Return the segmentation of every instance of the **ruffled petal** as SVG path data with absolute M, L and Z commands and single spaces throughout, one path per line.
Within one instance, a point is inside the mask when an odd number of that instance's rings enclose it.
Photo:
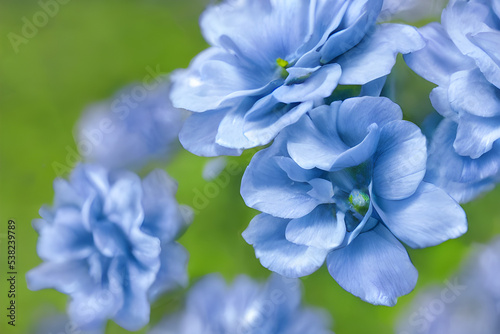
M 429 183 L 423 181 L 413 196 L 403 200 L 394 201 L 376 197 L 374 201 L 375 208 L 385 224 L 396 237 L 411 247 L 416 248 L 420 248 L 434 246 L 450 239 L 459 237 L 467 231 L 467 221 L 465 213 L 461 207 L 443 190 Z
M 260 259 L 261 264 L 265 267 L 281 275 L 288 277 L 300 277 L 308 275 L 320 268 L 324 262 L 327 255 L 328 251 L 326 250 L 294 244 L 286 240 L 285 235 L 286 228 L 289 220 L 277 218 L 266 214 L 260 214 L 253 219 L 248 227 L 243 233 L 243 238 L 250 244 L 254 245 L 256 257 Z

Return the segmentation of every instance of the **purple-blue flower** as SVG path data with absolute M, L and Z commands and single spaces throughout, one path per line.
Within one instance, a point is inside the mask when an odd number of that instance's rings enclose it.
M 429 247 L 462 235 L 467 229 L 465 212 L 447 193 L 434 185 L 423 181 L 426 170 L 426 141 L 418 126 L 402 120 L 401 108 L 386 98 L 378 97 L 360 97 L 317 107 L 282 132 L 271 146 L 257 153 L 244 174 L 240 191 L 247 205 L 263 212 L 254 218 L 243 234 L 246 241 L 254 246 L 256 255 L 265 267 L 287 277 L 301 277 L 316 271 L 326 261 L 330 274 L 344 289 L 372 304 L 395 305 L 397 297 L 412 291 L 417 279 L 417 273 L 400 241 L 413 248 Z
M 180 134 L 180 140 L 184 147 L 193 153 L 204 156 L 237 155 L 244 149 L 267 144 L 285 127 L 296 122 L 317 103 L 322 104 L 323 99 L 331 96 L 337 85 L 363 85 L 382 80 L 390 73 L 398 53 L 407 53 L 423 48 L 424 41 L 415 28 L 397 24 L 374 25 L 382 7 L 383 0 L 228 0 L 220 4 L 210 6 L 201 17 L 202 32 L 210 47 L 195 57 L 189 68 L 174 75 L 171 96 L 174 106 L 194 112 L 186 122 Z
M 418 294 L 411 307 L 401 319 L 397 325 L 396 334 L 468 334 L 472 333 L 491 334 L 500 333 L 500 282 L 498 278 L 500 274 L 500 239 L 496 238 L 492 243 L 486 246 L 477 246 L 457 276 L 445 281 L 444 285 L 431 287 Z
M 78 165 L 72 173 L 69 180 L 58 179 L 54 182 L 55 198 L 53 207 L 40 209 L 42 219 L 34 220 L 33 225 L 39 234 L 37 253 L 44 262 L 26 274 L 28 286 L 31 290 L 52 288 L 69 295 L 71 299 L 68 308 L 68 313 L 74 325 L 83 330 L 101 330 L 109 318 L 127 330 L 137 330 L 149 322 L 150 304 L 159 294 L 187 283 L 186 269 L 188 254 L 175 240 L 183 231 L 190 221 L 189 208 L 179 206 L 175 199 L 176 184 L 163 170 L 155 170 L 142 180 L 134 173 L 126 171 L 109 171 L 97 165 Z
M 132 84 L 118 92 L 112 99 L 94 105 L 87 108 L 78 124 L 77 141 L 80 152 L 87 162 L 96 163 L 111 168 L 122 168 L 131 169 L 139 168 L 153 160 L 167 160 L 179 146 L 178 135 L 184 120 L 186 112 L 173 107 L 169 99 L 170 89 L 170 83 L 168 79 L 162 79 L 154 85 Z
M 267 283 L 263 284 L 254 281 L 246 276 L 239 276 L 229 288 L 221 276 L 213 274 L 205 277 L 193 286 L 188 294 L 184 310 L 169 316 L 153 329 L 149 334 L 296 334 L 334 334 L 328 329 L 331 325 L 330 317 L 322 310 L 301 306 L 301 297 L 302 287 L 299 280 L 286 278 L 276 275 L 271 276 Z
M 475 167 L 470 169 L 449 165 L 447 160 L 440 163 L 448 171 L 437 171 L 433 174 L 447 174 L 453 184 L 450 188 L 446 188 L 447 180 L 437 178 L 432 181 L 444 187 L 460 201 L 468 201 L 481 192 L 479 188 L 490 188 L 495 184 L 491 182 L 490 176 L 496 174 L 500 177 L 498 146 L 500 135 L 500 3 L 496 0 L 452 0 L 442 14 L 442 23 L 432 23 L 419 30 L 427 42 L 427 46 L 421 50 L 405 56 L 406 62 L 415 72 L 438 86 L 431 91 L 430 98 L 433 106 L 442 116 L 457 124 L 441 126 L 447 128 L 445 136 L 453 136 L 452 147 L 456 154 L 454 161 L 461 161 L 466 165 Z M 485 187 L 466 187 L 471 180 L 485 185 Z M 495 152 L 497 162 L 491 163 L 491 157 L 482 158 L 490 152 Z

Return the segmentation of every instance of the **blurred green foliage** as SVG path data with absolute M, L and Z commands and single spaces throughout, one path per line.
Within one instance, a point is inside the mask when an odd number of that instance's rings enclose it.
M 64 311 L 67 297 L 52 290 L 34 292 L 27 290 L 24 273 L 41 262 L 35 253 L 37 236 L 31 225 L 32 219 L 37 218 L 40 205 L 53 202 L 52 182 L 55 177 L 54 162 L 67 164 L 68 150 L 74 149 L 73 128 L 81 111 L 88 103 L 107 98 L 123 86 L 146 76 L 146 67 L 159 67 L 165 73 L 188 65 L 191 58 L 206 47 L 198 26 L 198 17 L 206 4 L 201 0 L 101 0 L 71 1 L 61 6 L 56 14 L 15 52 L 8 33 L 22 34 L 24 19 L 31 20 L 41 8 L 37 1 L 1 0 L 0 5 L 0 333 L 30 333 L 51 306 Z M 221 272 L 229 281 L 240 273 L 263 279 L 269 275 L 254 256 L 253 248 L 245 243 L 240 234 L 256 212 L 245 207 L 239 193 L 239 181 L 252 152 L 231 160 L 237 167 L 237 173 L 224 173 L 230 178 L 207 182 L 202 179 L 201 173 L 206 160 L 182 151 L 165 169 L 179 182 L 178 200 L 182 203 L 194 206 L 197 212 L 194 222 L 180 241 L 190 252 L 189 271 L 192 283 L 207 273 Z M 325 308 L 333 315 L 335 332 L 347 334 L 366 333 L 391 333 L 394 322 L 416 294 L 400 298 L 398 305 L 392 308 L 375 306 L 365 303 L 341 289 L 324 268 L 304 279 L 306 303 Z M 465 206 L 470 221 L 470 231 L 464 237 L 425 250 L 409 250 L 420 275 L 416 291 L 432 283 L 441 283 L 455 271 L 474 242 L 486 242 L 500 232 L 500 191 L 496 190 L 478 201 Z M 419 123 L 430 110 L 427 94 L 432 86 L 406 69 L 400 59 L 396 68 L 400 71 L 393 79 L 395 87 L 406 87 L 395 99 L 402 105 L 407 118 Z M 5 275 L 7 268 L 5 234 L 8 218 L 17 221 L 17 321 L 15 329 L 6 324 L 7 286 Z M 181 305 L 185 291 L 177 291 L 162 298 L 152 307 L 152 324 Z M 106 333 L 122 333 L 127 332 L 111 322 Z M 208 193 L 206 201 L 200 200 L 199 193 Z

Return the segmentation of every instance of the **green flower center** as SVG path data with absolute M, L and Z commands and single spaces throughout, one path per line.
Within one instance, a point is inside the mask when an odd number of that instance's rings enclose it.
M 350 204 L 351 204 L 355 211 L 359 213 L 364 216 L 368 210 L 370 202 L 370 200 L 369 195 L 357 189 L 353 189 L 355 190 L 352 190 L 348 198 Z
M 287 78 L 289 74 L 286 70 L 289 64 L 289 62 L 281 58 L 277 58 L 276 61 L 277 64 L 280 68 L 280 74 L 283 79 L 285 79 Z

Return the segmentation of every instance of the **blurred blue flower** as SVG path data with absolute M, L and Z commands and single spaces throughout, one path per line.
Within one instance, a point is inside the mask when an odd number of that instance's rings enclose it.
M 228 0 L 220 4 L 209 7 L 201 17 L 201 27 L 205 38 L 211 46 L 194 58 L 189 68 L 175 73 L 171 95 L 174 106 L 196 112 L 189 117 L 180 133 L 180 140 L 184 147 L 193 153 L 204 156 L 237 155 L 244 149 L 267 144 L 285 127 L 294 123 L 317 103 L 330 96 L 338 85 L 363 85 L 382 80 L 390 73 L 398 53 L 409 53 L 425 46 L 422 38 L 415 28 L 397 24 L 374 25 L 382 7 L 382 0 L 321 0 L 317 1 L 281 0 Z
M 428 247 L 462 235 L 467 229 L 465 213 L 449 195 L 435 185 L 422 181 L 426 172 L 426 141 L 417 125 L 402 120 L 401 108 L 385 97 L 359 97 L 318 107 L 304 116 L 295 124 L 284 130 L 270 147 L 257 153 L 252 160 L 243 177 L 241 193 L 247 205 L 263 212 L 254 218 L 243 234 L 246 241 L 254 246 L 256 255 L 265 267 L 287 277 L 305 276 L 317 270 L 326 261 L 330 274 L 344 289 L 366 301 L 374 304 L 395 305 L 398 296 L 411 292 L 418 277 L 405 249 L 398 239 L 413 248 Z
M 489 163 L 492 158 L 486 158 L 487 163 L 477 160 L 489 152 L 498 150 L 497 143 L 500 136 L 500 45 L 500 3 L 496 0 L 452 0 L 442 14 L 442 24 L 432 23 L 419 30 L 427 41 L 427 46 L 421 50 L 405 56 L 406 62 L 415 72 L 438 86 L 431 92 L 430 99 L 435 109 L 444 117 L 456 123 L 456 128 L 451 131 L 452 125 L 446 125 L 450 134 L 453 130 L 453 149 L 459 155 L 465 164 L 474 166 L 481 170 L 480 174 L 473 168 L 457 168 L 455 175 L 451 176 L 454 184 L 459 179 L 473 179 L 487 184 L 487 178 L 494 174 L 500 174 L 499 162 Z M 465 193 L 461 193 L 453 185 L 448 191 L 456 193 L 456 199 L 470 200 L 477 191 L 464 186 L 464 182 L 459 181 L 459 187 L 463 187 Z M 451 175 L 452 167 L 445 172 L 437 171 L 438 173 Z M 441 165 L 446 166 L 448 162 L 444 160 Z M 481 172 L 486 175 L 483 179 Z
M 189 292 L 184 310 L 167 318 L 152 330 L 150 334 L 290 334 L 334 334 L 328 329 L 331 325 L 330 317 L 322 310 L 310 308 L 301 307 L 301 295 L 302 287 L 299 280 L 281 277 L 274 274 L 264 286 L 245 276 L 238 277 L 231 287 L 227 287 L 224 280 L 221 276 L 212 274 L 205 277 L 194 286 Z
M 150 302 L 163 292 L 187 283 L 186 269 L 188 254 L 175 240 L 183 231 L 190 221 L 189 208 L 180 207 L 175 200 L 176 184 L 164 171 L 155 170 L 141 181 L 137 175 L 127 171 L 108 171 L 101 167 L 93 165 L 78 165 L 72 173 L 69 182 L 60 178 L 54 182 L 55 200 L 53 208 L 41 208 L 40 213 L 43 219 L 34 220 L 33 225 L 39 234 L 37 253 L 45 261 L 26 275 L 28 286 L 32 291 L 51 287 L 72 297 L 67 311 L 73 323 L 82 330 L 102 329 L 107 319 L 111 319 L 127 330 L 137 330 L 149 322 Z
M 170 89 L 170 83 L 168 79 L 162 78 L 155 79 L 160 81 L 155 84 L 133 84 L 120 91 L 112 99 L 91 106 L 84 111 L 77 128 L 77 140 L 80 153 L 86 161 L 103 165 L 109 168 L 119 168 L 134 169 L 139 168 L 153 160 L 167 160 L 179 146 L 178 136 L 187 112 L 173 107 L 169 99 Z
M 476 248 L 457 276 L 453 279 L 446 281 L 445 285 L 431 287 L 418 294 L 409 310 L 401 318 L 397 325 L 396 334 L 468 334 L 472 333 L 491 334 L 500 334 L 500 282 L 498 278 L 500 274 L 500 239 L 496 238 L 490 245 Z

